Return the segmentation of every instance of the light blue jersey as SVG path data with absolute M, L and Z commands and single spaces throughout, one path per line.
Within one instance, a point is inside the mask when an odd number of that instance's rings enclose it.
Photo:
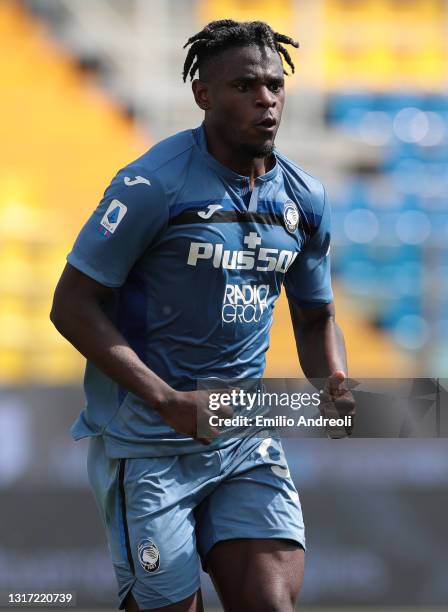
M 221 164 L 208 153 L 204 130 L 202 126 L 175 135 L 159 143 L 141 157 L 118 172 L 107 189 L 101 202 L 82 230 L 68 258 L 70 264 L 99 283 L 115 289 L 113 302 L 108 309 L 110 317 L 135 351 L 151 370 L 177 390 L 195 390 L 198 379 L 253 379 L 263 376 L 274 304 L 284 283 L 288 297 L 304 307 L 317 307 L 332 301 L 329 258 L 330 232 L 330 214 L 323 185 L 275 150 L 276 165 L 266 174 L 257 178 L 251 192 L 248 177 L 241 176 Z M 85 377 L 87 405 L 72 428 L 74 438 L 103 435 L 107 455 L 117 458 L 173 455 L 203 451 L 203 445 L 172 430 L 151 407 L 121 387 L 88 362 Z M 214 445 L 227 445 L 230 440 L 218 441 Z

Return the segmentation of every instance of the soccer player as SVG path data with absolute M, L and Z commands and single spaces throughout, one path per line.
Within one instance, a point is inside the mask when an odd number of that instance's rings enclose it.
M 205 115 L 203 124 L 163 140 L 115 175 L 98 207 L 79 234 L 56 290 L 51 317 L 57 328 L 88 360 L 85 379 L 87 406 L 71 429 L 75 439 L 90 436 L 88 464 L 89 478 L 100 509 L 119 586 L 119 609 L 189 612 L 202 610 L 198 561 L 209 572 L 226 612 L 292 611 L 303 577 L 305 538 L 299 498 L 289 474 L 280 441 L 274 436 L 216 437 L 216 432 L 197 434 L 197 419 L 209 410 L 196 381 L 205 379 L 236 380 L 257 379 L 263 374 L 273 307 L 284 283 L 289 301 L 301 365 L 307 377 L 326 379 L 325 396 L 351 414 L 354 402 L 344 385 L 346 362 L 343 338 L 335 322 L 330 281 L 330 211 L 323 186 L 273 147 L 285 99 L 283 60 L 295 70 L 285 44 L 299 46 L 290 37 L 274 32 L 265 22 L 214 21 L 189 39 L 183 77 L 191 76 L 194 99 Z

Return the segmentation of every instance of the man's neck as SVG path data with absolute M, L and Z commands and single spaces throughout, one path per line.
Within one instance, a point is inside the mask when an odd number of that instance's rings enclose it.
M 230 149 L 219 139 L 214 137 L 213 131 L 206 125 L 205 130 L 208 152 L 223 165 L 240 175 L 249 177 L 251 190 L 253 188 L 255 179 L 271 170 L 275 164 L 275 159 L 273 153 L 264 158 L 256 158 L 252 157 L 240 150 Z

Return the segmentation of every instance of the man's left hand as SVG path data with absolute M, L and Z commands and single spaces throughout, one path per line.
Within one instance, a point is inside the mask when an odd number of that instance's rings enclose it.
M 337 426 L 326 425 L 326 430 L 328 437 L 336 439 L 346 437 L 351 435 L 353 430 L 355 415 L 355 403 L 353 395 L 347 386 L 347 378 L 345 373 L 339 370 L 335 372 L 327 378 L 321 397 L 320 410 L 324 417 L 332 419 L 344 419 L 346 416 L 351 418 L 351 424 L 347 425 Z

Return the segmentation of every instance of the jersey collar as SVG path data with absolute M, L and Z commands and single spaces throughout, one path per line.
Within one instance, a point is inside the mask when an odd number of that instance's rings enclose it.
M 216 173 L 224 178 L 228 181 L 244 186 L 248 185 L 249 179 L 247 176 L 240 175 L 221 163 L 208 152 L 205 131 L 204 122 L 197 128 L 192 130 L 195 143 L 209 166 L 214 169 Z M 273 151 L 275 162 L 273 168 L 266 173 L 256 178 L 254 182 L 267 182 L 272 180 L 278 175 L 279 166 L 275 150 Z

